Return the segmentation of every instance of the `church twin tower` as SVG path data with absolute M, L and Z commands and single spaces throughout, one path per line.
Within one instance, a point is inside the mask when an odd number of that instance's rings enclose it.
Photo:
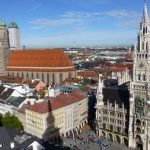
M 145 4 L 143 14 L 142 21 L 140 24 L 140 30 L 138 35 L 137 44 L 135 47 L 134 56 L 133 78 L 133 82 L 131 83 L 131 87 L 130 91 L 131 95 L 130 100 L 130 107 L 129 128 L 129 147 L 138 149 L 143 150 L 150 150 L 150 24 L 148 14 L 146 1 Z
M 15 48 L 15 50 L 20 48 L 20 44 L 19 29 L 16 23 L 14 22 L 10 23 L 8 27 L 6 25 L 4 21 L 0 20 L 0 76 L 3 75 L 4 75 L 5 70 L 7 62 L 9 58 L 10 52 L 10 50 L 14 50 Z

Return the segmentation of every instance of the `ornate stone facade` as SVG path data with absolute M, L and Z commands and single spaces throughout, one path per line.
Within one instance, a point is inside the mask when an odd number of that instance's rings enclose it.
M 113 142 L 117 141 L 118 142 L 121 144 L 124 144 L 128 146 L 128 129 L 129 117 L 128 119 L 129 113 L 129 91 L 126 89 L 116 85 L 111 87 L 110 82 L 112 82 L 112 85 L 115 80 L 101 80 L 101 76 L 99 76 L 99 82 L 97 94 L 97 103 L 96 110 L 97 108 L 96 115 L 96 131 L 99 136 L 109 140 Z M 107 84 L 105 83 L 106 81 L 107 83 Z
M 150 99 L 150 52 L 150 30 L 147 6 L 146 1 L 145 4 L 143 14 L 142 21 L 140 24 L 140 30 L 138 36 L 138 41 L 136 46 L 135 47 L 134 56 L 133 81 L 131 84 L 131 89 L 130 94 L 131 92 L 130 103 L 130 113 L 129 134 L 129 147 L 132 148 L 143 150 L 149 150 L 150 148 L 150 109 L 149 105 Z

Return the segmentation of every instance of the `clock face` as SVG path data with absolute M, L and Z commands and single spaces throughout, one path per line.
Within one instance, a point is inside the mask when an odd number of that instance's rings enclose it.
M 139 66 L 139 68 L 144 68 L 144 67 L 143 63 L 140 63 Z
M 8 42 L 5 41 L 5 47 L 8 47 Z

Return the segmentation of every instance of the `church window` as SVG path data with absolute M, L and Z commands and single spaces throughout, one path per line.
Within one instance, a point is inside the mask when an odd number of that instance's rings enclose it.
M 53 72 L 52 77 L 52 82 L 55 83 L 55 76 Z
M 69 78 L 71 78 L 71 72 L 69 72 L 68 77 Z
M 31 76 L 32 80 L 34 77 L 33 76 L 33 72 L 32 72 Z
M 142 44 L 142 50 L 144 50 L 144 41 Z
M 27 71 L 26 75 L 27 79 L 29 77 L 28 73 Z
M 22 71 L 22 77 L 24 80 L 24 73 Z
M 145 54 L 145 58 L 147 59 L 147 54 Z
M 17 77 L 19 77 L 19 73 L 17 71 Z
M 142 59 L 144 59 L 144 54 L 142 54 Z
M 138 74 L 138 80 L 141 80 L 141 76 L 142 75 Z
M 139 59 L 141 59 L 141 54 L 139 54 Z
M 61 72 L 59 75 L 59 79 L 61 83 L 63 80 L 63 76 Z
M 147 32 L 147 26 L 146 28 L 146 34 Z
M 143 36 L 145 33 L 145 27 L 143 27 Z
M 143 81 L 147 80 L 146 79 L 146 77 L 144 73 L 143 75 Z
M 47 83 L 49 83 L 49 73 L 47 73 Z
M 146 49 L 148 52 L 148 42 L 146 42 Z
M 44 73 L 42 73 L 42 81 L 44 81 Z
M 39 78 L 39 74 L 37 72 L 36 76 L 37 80 Z

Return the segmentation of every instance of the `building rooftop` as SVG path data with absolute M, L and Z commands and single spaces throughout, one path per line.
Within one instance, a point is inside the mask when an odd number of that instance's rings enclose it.
M 12 51 L 8 63 L 6 70 L 9 71 L 31 71 L 48 72 L 63 71 L 71 71 L 75 70 L 75 69 L 72 63 L 67 56 L 63 51 L 64 50 L 56 49 L 50 49 L 48 50 L 16 50 Z
M 0 20 L 0 27 L 6 27 L 6 23 L 2 20 Z
M 8 26 L 8 28 L 18 28 L 18 26 L 15 22 L 11 22 Z
M 17 97 L 11 96 L 11 97 L 7 99 L 7 104 L 12 105 L 16 107 L 17 107 L 27 98 L 25 97 Z
M 85 98 L 87 97 L 85 96 L 84 96 L 82 92 L 78 91 L 75 91 L 77 92 L 73 92 L 68 94 L 61 94 L 55 98 L 51 98 L 47 101 L 41 102 L 42 103 L 37 103 L 28 107 L 27 109 L 31 110 L 32 111 L 44 114 L 44 113 L 51 112 L 53 110 L 67 106 L 80 101 L 84 99 Z

